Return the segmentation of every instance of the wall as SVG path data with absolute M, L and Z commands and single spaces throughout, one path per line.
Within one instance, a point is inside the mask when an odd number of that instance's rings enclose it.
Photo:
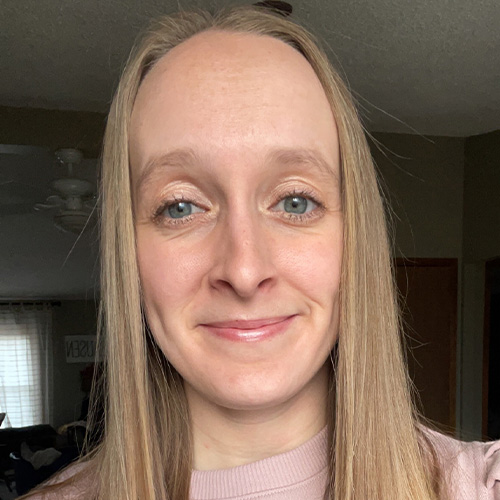
M 466 209 L 464 213 L 464 262 L 474 262 L 480 260 L 485 260 L 500 256 L 500 130 L 491 133 L 467 138 L 465 152 L 465 179 L 464 202 Z
M 395 252 L 397 256 L 413 257 L 460 258 L 462 254 L 463 171 L 464 165 L 464 139 L 443 137 L 425 137 L 402 134 L 376 134 L 371 145 L 374 158 L 383 180 L 383 187 L 393 211 L 393 219 L 395 234 Z
M 63 233 L 54 226 L 50 213 L 31 213 L 31 214 L 0 217 L 0 298 L 5 300 L 16 299 L 92 299 L 95 290 L 98 286 L 99 270 L 97 233 L 95 228 L 80 236 L 72 233 Z
M 53 320 L 54 371 L 53 376 L 54 402 L 53 423 L 56 428 L 63 424 L 78 420 L 81 402 L 84 395 L 80 390 L 80 371 L 88 365 L 84 363 L 66 363 L 64 339 L 64 335 L 92 335 L 96 333 L 96 306 L 94 301 L 62 301 L 60 307 L 54 307 Z
M 53 150 L 70 147 L 82 150 L 85 157 L 90 158 L 97 158 L 100 153 L 106 118 L 103 114 L 92 112 L 83 112 L 26 108 L 19 108 L 0 106 L 0 144 L 30 145 L 47 147 Z

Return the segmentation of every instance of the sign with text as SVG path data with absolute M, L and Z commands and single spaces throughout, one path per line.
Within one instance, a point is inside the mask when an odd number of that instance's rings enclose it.
M 96 361 L 96 335 L 75 335 L 73 336 L 65 336 L 65 341 L 66 363 L 88 363 Z

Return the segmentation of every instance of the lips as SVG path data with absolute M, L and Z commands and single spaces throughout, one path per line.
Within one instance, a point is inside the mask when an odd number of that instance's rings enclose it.
M 207 323 L 199 325 L 204 329 L 220 338 L 237 342 L 253 342 L 266 340 L 284 333 L 296 316 L 295 315 L 277 317 L 247 320 L 240 320 L 240 319 L 225 321 Z

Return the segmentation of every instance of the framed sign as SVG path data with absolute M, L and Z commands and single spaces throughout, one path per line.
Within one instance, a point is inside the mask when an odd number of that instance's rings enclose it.
M 96 361 L 96 335 L 74 335 L 72 336 L 65 336 L 65 343 L 66 363 L 90 363 Z

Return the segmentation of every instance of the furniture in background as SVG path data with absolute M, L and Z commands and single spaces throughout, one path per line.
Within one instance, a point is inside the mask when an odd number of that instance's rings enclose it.
M 39 484 L 45 481 L 58 471 L 66 466 L 76 459 L 80 455 L 77 447 L 69 447 L 60 451 L 62 455 L 49 465 L 43 466 L 36 470 L 31 463 L 24 459 L 18 453 L 11 453 L 10 457 L 13 464 L 16 490 L 19 495 L 23 495 Z
M 66 437 L 59 435 L 54 428 L 47 424 L 42 424 L 26 427 L 0 429 L 0 478 L 4 480 L 10 491 L 15 480 L 17 494 L 24 494 L 32 488 L 47 479 L 53 474 L 77 458 L 80 451 L 77 445 Z M 45 465 L 36 470 L 30 462 L 21 457 L 21 445 L 24 441 L 32 451 L 54 448 L 61 452 L 61 456 L 49 465 Z

